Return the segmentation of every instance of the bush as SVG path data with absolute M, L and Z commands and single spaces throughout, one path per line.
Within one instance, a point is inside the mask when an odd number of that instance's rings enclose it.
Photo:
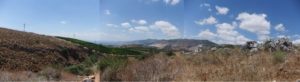
M 84 66 L 84 65 L 78 64 L 80 65 L 73 65 L 66 68 L 65 70 L 71 73 L 78 75 L 88 75 L 92 73 L 92 70 L 87 67 Z
M 286 52 L 281 51 L 277 51 L 273 53 L 274 62 L 275 64 L 284 62 L 284 60 L 285 62 Z
M 124 65 L 126 61 L 125 57 L 120 57 L 112 56 L 110 57 L 106 57 L 100 60 L 97 64 L 97 69 L 103 70 L 108 67 L 109 67 L 114 70 L 118 69 L 121 65 Z
M 91 55 L 85 59 L 82 63 L 85 67 L 90 67 L 94 65 L 96 63 L 97 63 L 99 57 L 97 56 L 99 55 L 93 54 Z

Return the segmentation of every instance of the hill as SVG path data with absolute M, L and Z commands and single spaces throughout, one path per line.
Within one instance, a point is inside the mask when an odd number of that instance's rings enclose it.
M 21 70 L 38 71 L 45 67 L 45 66 L 52 65 L 60 64 L 61 65 L 68 65 L 80 63 L 82 61 L 88 56 L 90 52 L 82 47 L 82 46 L 57 38 L 50 36 L 41 35 L 33 33 L 19 31 L 7 29 L 5 28 L 0 28 L 0 70 L 10 70 L 12 71 L 16 70 L 20 71 Z
M 161 40 L 153 39 L 146 39 L 144 40 L 137 40 L 124 43 L 125 44 L 137 44 L 145 46 L 147 46 L 159 41 Z
M 204 40 L 188 39 L 178 39 L 164 40 L 148 39 L 146 40 L 139 40 L 126 43 L 129 44 L 133 44 L 131 45 L 138 44 L 146 46 L 155 47 L 160 49 L 173 50 L 191 50 L 191 49 L 196 47 L 200 45 L 204 47 L 214 47 L 219 45 L 208 40 Z

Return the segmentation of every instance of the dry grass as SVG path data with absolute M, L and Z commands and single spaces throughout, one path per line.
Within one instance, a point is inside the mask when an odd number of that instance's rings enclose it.
M 42 77 L 35 73 L 28 71 L 11 72 L 8 71 L 1 71 L 0 74 L 1 78 L 0 76 L 0 81 L 44 81 L 45 79 L 46 78 Z
M 58 64 L 58 63 L 63 65 L 74 64 L 81 62 L 88 55 L 87 51 L 86 51 L 78 45 L 59 39 L 50 36 L 40 35 L 33 33 L 18 31 L 2 28 L 0 28 L 0 70 L 3 71 L 32 71 L 36 72 L 41 71 L 43 67 L 54 64 Z
M 185 63 L 184 60 L 179 57 L 174 57 L 169 59 L 166 55 L 156 55 L 154 56 L 149 58 L 142 61 L 140 61 L 132 59 L 128 61 L 128 65 L 120 70 L 117 74 L 117 78 L 121 79 L 119 80 L 132 81 L 168 81 L 176 78 L 180 76 L 177 75 L 182 75 L 185 69 L 177 66 L 181 66 Z
M 158 54 L 141 61 L 133 59 L 129 60 L 126 67 L 121 68 L 115 75 L 116 79 L 124 81 L 275 81 L 295 81 L 300 78 L 300 55 L 292 54 L 284 54 L 283 61 L 279 63 L 275 56 L 265 52 L 261 52 L 248 56 L 243 54 L 237 49 L 233 49 L 226 52 L 230 52 L 226 55 L 225 52 L 212 52 L 208 54 L 190 55 L 183 55 L 179 54 L 170 57 L 163 54 Z
M 78 82 L 82 80 L 84 78 L 82 77 L 78 77 L 78 76 L 67 72 L 61 71 L 51 68 L 46 68 L 41 71 L 37 73 L 29 71 L 16 71 L 18 72 L 10 71 L 0 71 L 0 81 L 3 82 L 19 81 L 32 82 L 52 82 L 69 81 L 74 81 Z

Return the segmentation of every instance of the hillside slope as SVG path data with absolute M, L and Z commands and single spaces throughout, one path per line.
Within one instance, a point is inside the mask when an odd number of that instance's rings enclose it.
M 68 65 L 80 63 L 82 61 L 88 56 L 89 53 L 90 52 L 79 45 L 60 39 L 50 36 L 41 35 L 37 34 L 19 31 L 12 30 L 4 28 L 0 28 L 0 70 L 5 70 L 18 71 L 22 70 L 37 71 L 41 70 L 43 67 L 51 65 Z
M 189 39 L 178 39 L 164 40 L 160 40 L 148 39 L 146 40 L 139 40 L 126 43 L 129 44 L 139 44 L 141 45 L 155 47 L 160 49 L 175 50 L 190 50 L 190 49 L 198 46 L 201 45 L 204 47 L 214 47 L 219 45 L 217 44 L 207 40 L 203 40 Z

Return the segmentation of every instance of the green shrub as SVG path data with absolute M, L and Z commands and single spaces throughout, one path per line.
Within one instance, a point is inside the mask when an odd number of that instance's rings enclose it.
M 109 57 L 106 57 L 100 60 L 97 64 L 97 68 L 101 70 L 103 70 L 109 67 L 114 70 L 118 69 L 120 66 L 125 64 L 126 60 L 126 58 L 124 57 L 118 57 L 113 56 Z
M 96 54 L 91 54 L 93 55 L 89 55 L 82 63 L 85 67 L 90 67 L 96 64 L 98 61 L 99 56 Z
M 91 54 L 93 55 L 89 55 L 84 61 L 77 65 L 73 65 L 66 67 L 65 66 L 65 70 L 71 73 L 79 75 L 87 75 L 92 73 L 92 68 L 98 61 L 99 56 L 95 54 Z
M 78 64 L 80 65 L 73 65 L 66 68 L 65 70 L 71 73 L 78 75 L 88 75 L 92 73 L 92 70 L 87 67 L 84 66 L 84 65 Z
M 281 51 L 277 51 L 273 53 L 274 62 L 275 64 L 284 62 L 284 60 L 285 62 L 286 52 Z

